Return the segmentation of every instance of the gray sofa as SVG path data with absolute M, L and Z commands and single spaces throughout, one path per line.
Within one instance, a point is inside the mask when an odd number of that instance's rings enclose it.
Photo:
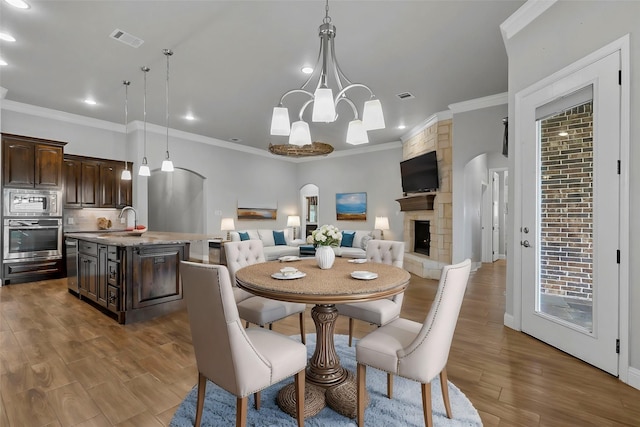
M 254 229 L 231 231 L 230 234 L 230 240 L 234 242 L 237 241 L 241 241 L 240 233 L 247 233 L 249 238 L 255 240 L 261 240 L 264 248 L 264 256 L 267 261 L 276 260 L 283 256 L 299 256 L 299 245 L 304 244 L 304 240 L 293 240 L 292 229 L 288 228 L 284 229 L 275 231 L 284 233 L 285 245 L 277 244 L 274 235 L 274 230 L 270 229 Z

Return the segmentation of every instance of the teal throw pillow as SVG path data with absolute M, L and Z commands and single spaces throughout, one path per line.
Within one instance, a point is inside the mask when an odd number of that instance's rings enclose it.
M 343 247 L 352 247 L 355 235 L 355 231 L 342 231 L 342 238 L 340 246 Z
M 285 245 L 287 244 L 284 236 L 284 231 L 275 231 L 274 229 L 273 233 L 274 241 L 275 245 Z
M 250 240 L 250 238 L 248 232 L 241 232 L 237 233 L 239 234 L 241 241 Z

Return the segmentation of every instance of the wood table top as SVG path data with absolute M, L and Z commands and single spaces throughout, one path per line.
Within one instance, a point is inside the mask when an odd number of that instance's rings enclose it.
M 401 268 L 384 264 L 369 262 L 359 264 L 350 262 L 346 259 L 337 257 L 331 269 L 323 270 L 318 267 L 315 258 L 309 258 L 291 262 L 284 262 L 274 261 L 255 264 L 242 268 L 236 272 L 236 281 L 238 286 L 256 295 L 285 301 L 315 304 L 331 304 L 374 300 L 394 295 L 403 292 L 409 283 L 410 275 L 407 271 Z M 286 280 L 273 278 L 272 274 L 279 272 L 282 267 L 293 267 L 306 274 L 304 277 Z M 354 279 L 350 274 L 355 271 L 365 271 L 376 273 L 379 277 L 369 280 Z

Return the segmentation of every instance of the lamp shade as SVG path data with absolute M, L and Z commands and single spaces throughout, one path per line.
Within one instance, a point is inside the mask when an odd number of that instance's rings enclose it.
M 127 169 L 123 170 L 122 169 L 121 176 L 121 180 L 130 180 L 132 179 L 131 172 Z
M 172 161 L 168 159 L 165 159 L 162 164 L 161 169 L 162 171 L 167 172 L 172 172 L 174 171 L 174 167 Z
M 150 176 L 150 170 L 147 164 L 142 164 L 139 169 L 139 175 L 142 176 Z
M 384 129 L 385 125 L 383 113 L 381 103 L 378 99 L 374 99 L 365 102 L 364 106 L 362 122 L 365 130 L 371 130 Z
M 336 114 L 334 101 L 332 91 L 330 88 L 317 88 L 314 94 L 314 99 L 312 115 L 312 122 L 333 122 L 336 118 Z
M 297 121 L 292 124 L 291 130 L 291 134 L 289 136 L 289 144 L 298 146 L 302 146 L 307 145 L 312 143 L 310 133 L 309 126 L 307 122 L 301 121 Z
M 272 116 L 271 127 L 271 135 L 284 136 L 289 136 L 291 131 L 288 110 L 286 107 L 274 107 Z
M 383 230 L 389 230 L 389 224 L 388 217 L 387 217 L 380 216 L 375 218 L 375 220 L 374 229 Z
M 350 144 L 355 145 L 364 144 L 369 142 L 368 136 L 361 120 L 354 120 L 349 123 L 347 133 L 346 142 Z
M 232 218 L 222 218 L 221 223 L 221 231 L 226 231 L 235 230 L 234 219 Z
M 299 227 L 300 225 L 300 217 L 296 215 L 290 215 L 289 217 L 288 215 L 287 226 L 290 227 Z

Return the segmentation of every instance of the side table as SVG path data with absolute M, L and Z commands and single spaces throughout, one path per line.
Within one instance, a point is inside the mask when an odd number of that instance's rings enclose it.
M 299 247 L 300 251 L 300 255 L 301 257 L 308 256 L 315 256 L 315 247 L 312 245 L 302 245 L 300 246 Z
M 218 239 L 209 240 L 209 263 L 212 264 L 227 265 L 226 259 L 226 255 L 224 249 L 224 243 L 229 241 L 228 240 Z

